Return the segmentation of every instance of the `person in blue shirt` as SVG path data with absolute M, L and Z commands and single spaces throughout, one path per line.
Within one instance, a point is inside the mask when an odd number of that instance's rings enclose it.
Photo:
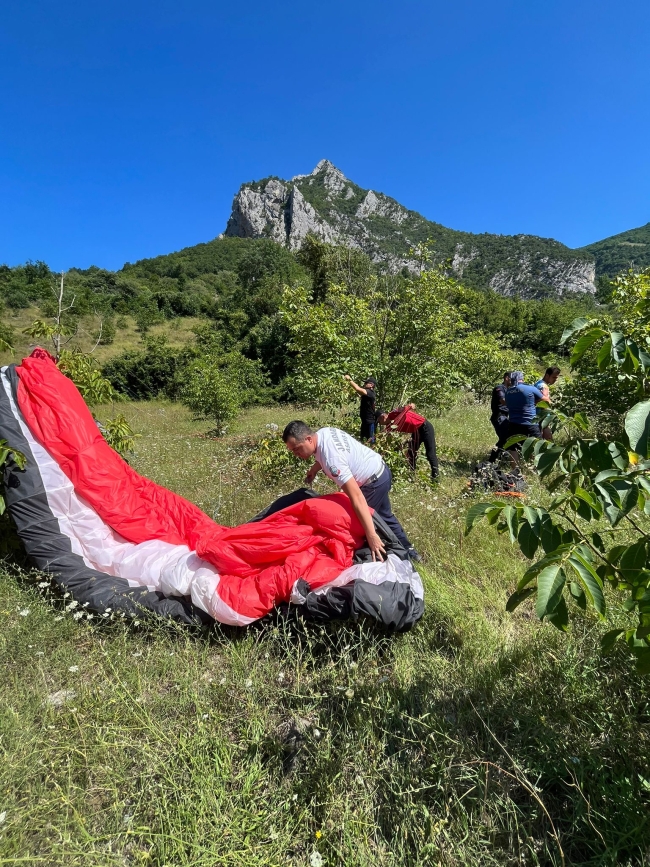
M 544 395 L 536 386 L 527 385 L 523 382 L 524 376 L 522 371 L 511 371 L 510 376 L 510 387 L 506 389 L 505 398 L 509 413 L 508 426 L 508 436 L 523 435 L 530 437 L 541 437 L 540 424 L 533 422 L 537 412 L 535 404 L 544 399 Z

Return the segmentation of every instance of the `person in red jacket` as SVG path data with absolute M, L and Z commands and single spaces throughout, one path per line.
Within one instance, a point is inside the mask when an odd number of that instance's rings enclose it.
M 430 465 L 431 469 L 432 480 L 438 481 L 439 471 L 436 449 L 435 433 L 432 423 L 415 411 L 415 404 L 410 403 L 389 412 L 378 411 L 377 422 L 399 432 L 411 434 L 407 450 L 407 457 L 410 467 L 415 471 L 416 467 L 417 455 L 420 445 L 424 445 L 426 458 Z

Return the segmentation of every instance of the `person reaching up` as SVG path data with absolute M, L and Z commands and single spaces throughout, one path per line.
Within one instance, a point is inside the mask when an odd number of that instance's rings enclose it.
M 371 375 L 365 378 L 363 386 L 360 386 L 354 382 L 350 376 L 346 374 L 344 378 L 360 396 L 360 417 L 361 421 L 360 436 L 361 441 L 368 440 L 371 444 L 375 442 L 375 425 L 376 381 Z

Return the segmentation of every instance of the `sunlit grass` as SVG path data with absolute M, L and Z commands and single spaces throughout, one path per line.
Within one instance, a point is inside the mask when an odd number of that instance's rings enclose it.
M 596 648 L 602 627 L 590 619 L 576 619 L 568 637 L 537 622 L 529 605 L 507 615 L 504 605 L 524 562 L 506 538 L 483 526 L 463 536 L 469 466 L 486 454 L 494 440 L 485 409 L 466 402 L 435 423 L 441 460 L 442 482 L 433 488 L 423 476 L 394 492 L 394 508 L 425 558 L 426 614 L 411 633 L 389 637 L 367 623 L 315 627 L 275 618 L 246 632 L 220 628 L 194 633 L 168 625 L 125 629 L 121 624 L 72 619 L 61 604 L 44 598 L 31 578 L 0 570 L 0 864 L 208 866 L 220 865 L 329 865 L 561 865 L 585 865 L 643 865 L 649 857 L 647 757 L 650 739 L 647 687 L 624 658 L 601 659 Z M 176 403 L 150 402 L 123 406 L 138 434 L 134 468 L 193 501 L 223 524 L 243 522 L 294 482 L 267 484 L 246 463 L 252 437 L 304 413 L 292 407 L 255 408 L 245 413 L 222 440 L 204 437 L 210 423 L 196 422 Z

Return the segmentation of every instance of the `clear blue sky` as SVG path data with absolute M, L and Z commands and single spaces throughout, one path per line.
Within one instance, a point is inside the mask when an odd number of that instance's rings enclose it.
M 326 3 L 270 2 L 222 3 L 204 0 L 111 0 L 105 3 L 40 0 L 4 0 L 0 28 L 0 261 L 12 265 L 41 258 L 57 269 L 95 264 L 109 268 L 211 239 L 225 228 L 233 196 L 242 182 L 274 174 L 285 178 L 309 171 L 326 156 L 359 185 L 387 193 L 430 219 L 460 230 L 548 235 L 576 247 L 650 221 L 650 5 L 649 0 L 456 0 L 452 2 L 332 0 Z

